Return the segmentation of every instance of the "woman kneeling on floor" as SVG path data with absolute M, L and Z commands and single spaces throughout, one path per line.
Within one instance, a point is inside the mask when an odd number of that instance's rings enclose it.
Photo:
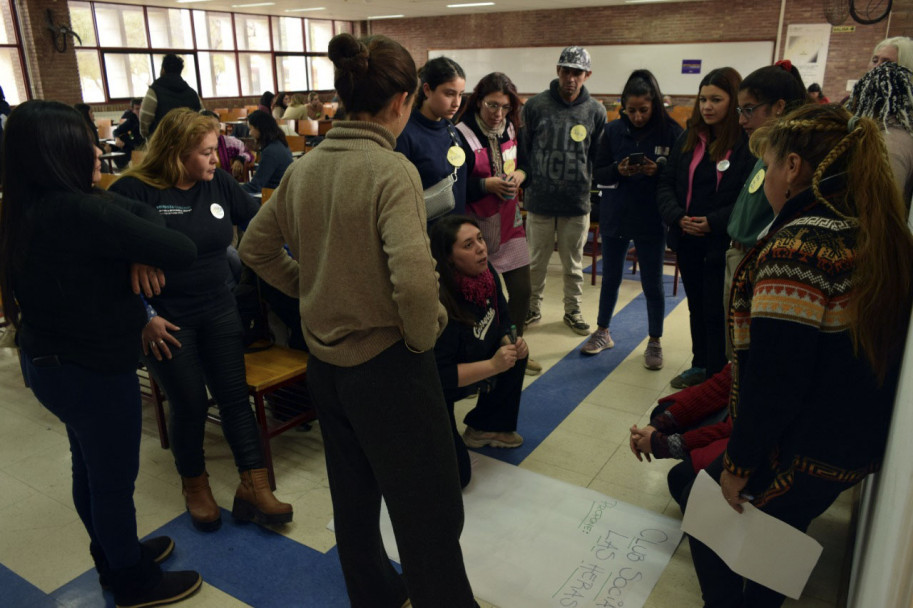
M 440 219 L 431 229 L 431 248 L 440 278 L 440 300 L 448 312 L 449 323 L 435 345 L 435 354 L 454 433 L 462 487 L 468 485 L 471 475 L 471 467 L 466 447 L 479 448 L 484 446 L 512 448 L 522 446 L 523 438 L 516 432 L 523 379 L 528 357 L 528 347 L 510 318 L 497 273 L 488 262 L 487 248 L 479 226 L 471 217 L 455 215 Z M 475 393 L 479 393 L 477 405 L 465 416 L 466 430 L 461 441 L 457 432 L 454 416 L 454 402 Z

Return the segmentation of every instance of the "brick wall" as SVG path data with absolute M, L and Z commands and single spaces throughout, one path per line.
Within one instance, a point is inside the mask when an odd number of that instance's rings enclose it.
M 82 99 L 77 66 L 76 58 L 71 39 L 67 40 L 67 50 L 62 54 L 55 50 L 51 33 L 47 28 L 47 9 L 51 10 L 54 24 L 70 24 L 69 13 L 66 2 L 62 0 L 15 0 L 16 8 L 21 26 L 22 39 L 32 98 L 54 99 L 68 104 L 79 103 Z
M 480 48 L 540 46 L 676 43 L 705 41 L 776 40 L 781 3 L 774 0 L 709 0 L 704 2 L 652 5 L 614 6 L 593 8 L 482 14 L 378 21 L 370 23 L 371 33 L 387 35 L 401 42 L 414 56 L 419 66 L 427 60 L 429 48 Z M 887 21 L 871 26 L 858 25 L 849 19 L 846 24 L 857 26 L 853 33 L 832 33 L 823 88 L 834 101 L 842 99 L 847 79 L 857 79 L 866 69 L 874 45 L 888 35 L 913 35 L 913 0 L 898 0 L 888 33 Z M 783 36 L 789 23 L 804 24 L 825 23 L 822 0 L 787 0 L 784 18 Z M 528 95 L 538 91 L 522 91 Z

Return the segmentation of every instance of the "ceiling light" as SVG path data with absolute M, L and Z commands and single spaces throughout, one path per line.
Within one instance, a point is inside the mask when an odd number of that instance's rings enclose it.
M 325 7 L 316 7 L 312 8 L 307 8 L 289 9 L 285 9 L 284 13 L 285 12 L 302 12 L 315 11 L 326 10 Z
M 402 18 L 405 16 L 402 14 L 397 14 L 395 15 L 370 16 L 366 18 L 369 20 L 376 20 L 389 19 Z
M 253 7 L 270 6 L 275 5 L 275 2 L 259 2 L 261 3 L 256 3 L 240 4 L 230 5 L 234 8 L 246 8 Z
M 474 7 L 491 6 L 495 5 L 495 2 L 474 2 L 472 3 L 451 4 L 445 5 L 449 8 L 459 8 Z

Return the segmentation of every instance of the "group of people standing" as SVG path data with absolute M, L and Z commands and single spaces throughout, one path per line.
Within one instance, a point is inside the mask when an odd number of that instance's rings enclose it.
M 706 467 L 736 511 L 745 500 L 802 530 L 846 488 L 877 467 L 886 435 L 913 290 L 913 241 L 878 122 L 836 106 L 804 104 L 805 88 L 792 66 L 782 62 L 742 77 L 732 68 L 713 69 L 701 81 L 692 116 L 683 132 L 667 115 L 657 81 L 648 70 L 636 70 L 623 87 L 623 116 L 613 123 L 583 85 L 592 73 L 590 56 L 581 46 L 563 49 L 550 87 L 523 106 L 509 77 L 492 72 L 477 83 L 456 126 L 466 77 L 455 61 L 436 57 L 418 71 L 408 51 L 387 37 L 339 34 L 328 44 L 338 94 L 348 113 L 317 149 L 281 171 L 274 196 L 260 208 L 228 174 L 221 171 L 218 123 L 187 107 L 156 115 L 145 158 L 104 192 L 96 190 L 100 153 L 77 110 L 52 101 L 29 101 L 16 108 L 5 125 L 0 281 L 6 315 L 18 326 L 24 373 L 38 400 L 65 423 L 73 458 L 73 494 L 103 586 L 112 588 L 118 607 L 152 606 L 184 599 L 202 584 L 197 572 L 163 572 L 159 565 L 175 548 L 167 537 L 138 541 L 132 490 L 139 466 L 140 399 L 135 369 L 140 356 L 169 397 L 175 460 L 192 524 L 204 532 L 219 529 L 221 513 L 209 487 L 202 442 L 209 391 L 217 403 L 240 477 L 231 514 L 263 525 L 289 522 L 293 512 L 271 492 L 245 386 L 241 325 L 226 282 L 227 252 L 235 226 L 245 231 L 239 255 L 260 277 L 299 302 L 309 360 L 309 389 L 320 417 L 340 560 L 352 607 L 476 607 L 458 541 L 463 523 L 462 488 L 471 481 L 468 447 L 518 447 L 524 439 L 516 432 L 524 372 L 534 369 L 522 329 L 539 320 L 548 261 L 556 242 L 564 273 L 564 324 L 588 339 L 582 351 L 593 355 L 613 345 L 609 329 L 630 240 L 637 246 L 648 313 L 647 369 L 662 368 L 662 260 L 667 242 L 677 252 L 691 313 L 693 364 L 672 385 L 691 386 L 725 369 L 727 327 L 731 345 L 728 440 Z M 708 607 L 779 606 L 782 597 L 735 574 L 708 548 L 692 538 L 695 566 Z M 600 216 L 605 268 L 596 332 L 581 317 L 582 265 L 592 183 L 606 184 Z M 632 430 L 631 449 L 638 455 L 674 450 L 675 407 L 655 412 L 656 426 Z M 377 523 L 383 497 L 394 528 L 404 574 L 392 568 Z M 453 414 L 457 399 L 480 394 L 461 438 Z M 262 139 L 275 119 L 262 110 L 250 122 Z M 516 198 L 525 188 L 526 228 Z M 909 132 L 909 121 L 877 118 Z M 863 419 L 856 408 L 863 398 L 870 405 Z M 732 290 L 723 290 L 729 260 Z M 174 90 L 159 86 L 159 103 Z M 687 504 L 688 484 L 676 498 Z

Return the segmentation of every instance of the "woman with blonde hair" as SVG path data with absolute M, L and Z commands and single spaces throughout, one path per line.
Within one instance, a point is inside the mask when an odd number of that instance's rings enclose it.
M 775 215 L 774 222 L 742 262 L 733 283 L 730 311 L 730 329 L 735 355 L 730 407 L 734 427 L 725 453 L 706 469 L 720 481 L 723 496 L 737 512 L 744 501 L 802 531 L 842 493 L 879 467 L 887 438 L 913 296 L 913 236 L 906 226 L 905 209 L 895 185 L 878 125 L 872 119 L 853 117 L 839 106 L 807 104 L 753 134 L 752 144 L 768 165 L 763 187 Z M 780 607 L 784 596 L 732 572 L 714 552 L 692 537 L 691 552 L 707 607 Z
M 287 108 L 281 118 L 284 119 L 299 120 L 308 118 L 308 107 L 306 97 L 301 93 L 296 93 L 291 95 L 290 102 Z
M 224 433 L 232 451 L 241 479 L 235 495 L 232 516 L 239 520 L 268 524 L 286 523 L 292 520 L 292 506 L 278 501 L 270 489 L 257 427 L 248 399 L 243 351 L 242 325 L 236 304 L 227 282 L 228 268 L 227 252 L 236 227 L 245 227 L 259 207 L 227 172 L 217 168 L 218 125 L 212 119 L 187 109 L 176 109 L 166 114 L 150 140 L 144 160 L 112 185 L 110 190 L 154 207 L 164 218 L 167 226 L 189 236 L 199 248 L 196 262 L 186 270 L 166 272 L 167 289 L 149 300 L 147 310 L 149 320 L 143 331 L 143 351 L 145 364 L 167 395 L 170 405 L 170 436 L 176 466 L 181 476 L 186 505 L 195 528 L 212 532 L 221 526 L 221 513 L 210 489 L 202 445 L 209 398 L 207 388 L 218 405 Z

